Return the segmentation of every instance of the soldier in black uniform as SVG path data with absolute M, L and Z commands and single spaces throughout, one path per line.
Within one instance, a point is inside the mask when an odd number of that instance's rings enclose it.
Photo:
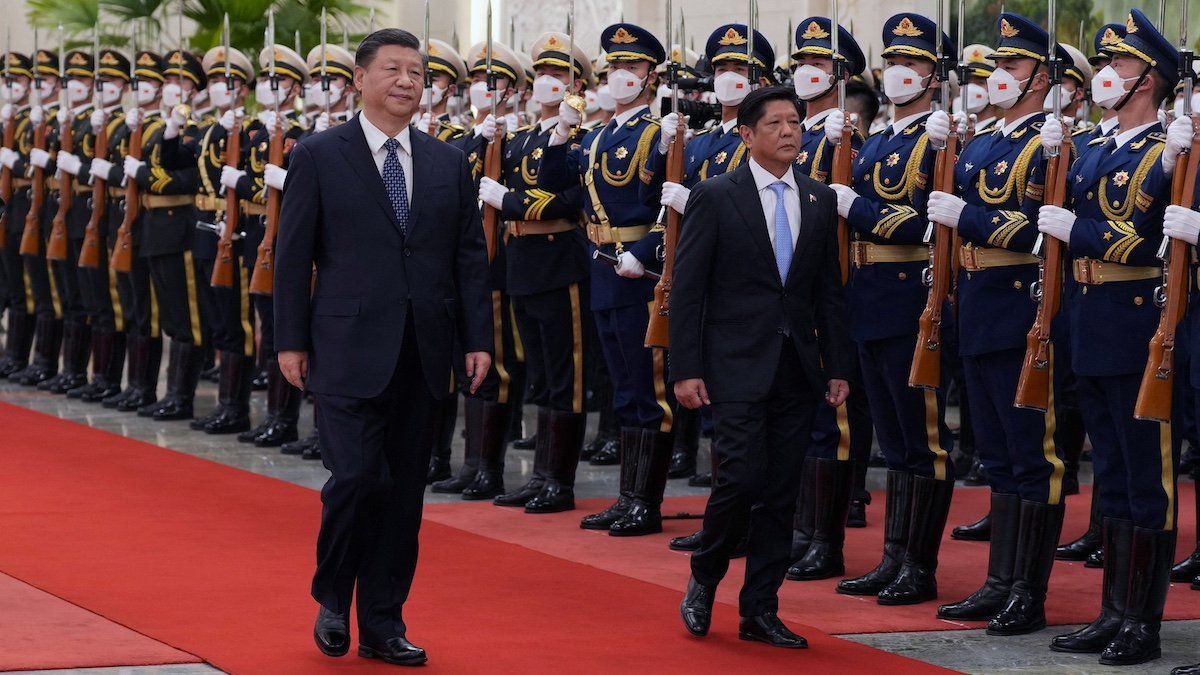
M 13 191 L 6 209 L 5 245 L 1 253 L 8 298 L 8 329 L 5 361 L 0 364 L 0 377 L 8 377 L 27 368 L 35 330 L 36 316 L 33 305 L 33 297 L 25 282 L 23 264 L 19 251 L 25 216 L 29 210 L 28 180 L 24 175 L 26 164 L 22 157 L 21 147 L 28 145 L 26 131 L 29 126 L 28 96 L 32 80 L 32 63 L 28 56 L 10 51 L 6 56 L 6 80 L 4 84 L 8 101 L 3 108 L 1 123 L 6 125 L 11 122 L 16 130 L 16 148 L 0 148 L 0 164 L 11 171 Z

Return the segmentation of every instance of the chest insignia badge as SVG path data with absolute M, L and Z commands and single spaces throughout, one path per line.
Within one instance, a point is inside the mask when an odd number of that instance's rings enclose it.
M 888 167 L 892 167 L 898 164 L 900 160 L 900 154 L 895 152 L 886 157 L 886 164 Z
M 536 160 L 540 160 L 543 154 L 543 148 L 535 148 L 531 154 L 531 157 Z
M 995 175 L 1001 175 L 1007 172 L 1009 166 L 1006 160 L 1002 160 L 996 164 L 994 171 Z
M 808 151 L 803 151 L 798 154 L 797 159 L 797 163 L 802 164 L 806 163 L 809 155 Z
M 721 164 L 725 163 L 728 156 L 726 151 L 721 151 L 716 155 L 715 159 L 716 163 Z
M 1128 184 L 1130 177 L 1127 171 L 1122 170 L 1115 174 L 1112 182 L 1115 187 L 1123 187 Z
M 616 150 L 615 155 L 616 159 L 621 160 L 625 159 L 628 155 L 628 149 L 623 146 Z

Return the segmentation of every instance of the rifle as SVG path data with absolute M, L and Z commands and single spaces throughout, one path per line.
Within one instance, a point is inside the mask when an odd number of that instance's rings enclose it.
M 0 200 L 5 204 L 10 204 L 13 192 L 13 181 L 12 170 L 7 166 L 0 168 Z M 6 43 L 3 66 L 3 74 L 4 84 L 8 91 L 7 100 L 12 101 L 12 82 L 9 71 L 8 60 L 11 49 L 11 26 L 6 31 Z M 5 123 L 3 133 L 3 147 L 11 150 L 16 147 L 15 136 L 16 124 L 15 115 Z M 7 218 L 7 209 L 0 209 L 5 212 L 0 215 L 0 233 L 5 230 Z M 5 248 L 5 237 L 0 234 L 0 251 Z
M 1033 251 L 1043 254 L 1039 264 L 1039 280 L 1030 290 L 1031 296 L 1039 302 L 1034 322 L 1027 335 L 1025 354 L 1015 396 L 1014 406 L 1019 408 L 1046 411 L 1050 404 L 1051 380 L 1051 324 L 1060 307 L 1064 272 L 1063 259 L 1064 244 L 1058 238 L 1039 236 Z M 1044 204 L 1062 207 L 1066 198 L 1066 179 L 1071 151 L 1070 130 L 1064 126 L 1064 144 L 1058 151 L 1047 151 Z M 1049 0 L 1049 52 L 1047 65 L 1050 72 L 1054 119 L 1051 123 L 1062 124 L 1059 94 L 1065 63 L 1057 58 L 1056 27 L 1056 0 Z
M 225 198 L 224 227 L 221 231 L 216 258 L 210 281 L 211 286 L 217 288 L 233 288 L 234 264 L 233 231 L 238 227 L 240 218 L 240 202 L 235 189 L 225 188 Z M 233 127 L 227 134 L 224 161 L 224 166 L 237 168 L 240 160 L 241 124 L 241 116 L 236 113 L 236 95 L 231 97 L 230 110 L 235 110 Z M 224 74 L 227 86 L 232 93 L 236 90 L 229 56 L 230 42 L 228 13 L 224 20 L 223 39 L 225 50 Z
M 80 268 L 96 269 L 100 268 L 101 242 L 100 227 L 106 212 L 107 181 L 99 177 L 95 177 L 91 193 L 91 214 L 86 227 L 78 264 Z M 96 132 L 94 142 L 94 157 L 107 161 L 108 151 L 107 122 Z M 102 110 L 102 101 L 100 94 L 99 68 L 97 66 L 93 94 L 93 110 Z M 99 65 L 99 46 L 98 32 L 94 32 L 93 63 Z
M 936 389 L 941 385 L 942 326 L 943 306 L 951 292 L 958 247 L 956 232 L 952 228 L 930 221 L 925 238 L 930 245 L 930 265 L 924 270 L 923 281 L 929 289 L 926 304 L 919 318 L 917 342 L 907 384 L 913 388 Z M 955 166 L 961 140 L 955 131 L 949 135 L 943 148 L 935 149 L 936 155 L 933 179 L 933 191 L 953 192 Z M 940 80 L 942 101 L 949 101 L 949 80 L 952 56 L 945 53 L 942 37 L 943 1 L 937 3 L 937 27 L 934 34 L 937 45 L 937 74 Z M 962 10 L 964 2 L 960 0 L 959 24 L 960 38 L 963 29 Z
M 834 152 L 832 164 L 831 177 L 832 182 L 848 186 L 851 182 L 852 136 L 852 126 L 846 118 L 840 142 Z M 838 0 L 833 0 L 832 6 L 831 37 L 831 52 L 832 74 L 836 82 L 838 97 L 838 109 L 845 113 L 845 61 L 839 58 L 839 40 L 840 26 L 838 22 Z M 849 255 L 850 241 L 849 228 L 846 218 L 839 216 L 837 222 L 837 235 L 839 263 L 842 283 L 846 284 L 849 279 Z
M 59 198 L 58 209 L 53 219 L 50 237 L 45 257 L 49 260 L 61 262 L 67 260 L 67 236 L 66 217 L 72 205 L 73 199 L 73 179 L 69 173 L 60 171 L 58 180 Z M 60 150 L 69 153 L 74 153 L 73 122 L 69 113 L 69 102 L 65 80 L 65 69 L 66 55 L 64 47 L 63 27 L 60 23 L 58 27 L 59 37 L 59 49 L 60 67 L 59 71 L 60 91 L 60 109 L 68 112 L 67 123 L 60 125 Z
M 673 266 L 683 216 L 673 208 L 665 207 L 661 210 L 665 215 L 665 224 L 663 232 L 662 255 L 663 266 L 661 275 L 655 286 L 653 305 L 649 315 L 649 321 L 644 343 L 645 347 L 669 348 L 669 304 L 673 283 Z M 667 152 L 665 180 L 676 183 L 682 183 L 684 179 L 686 120 L 679 110 L 680 99 L 677 79 L 683 66 L 681 62 L 684 52 L 682 34 L 679 40 L 678 58 L 672 58 L 668 66 L 669 79 L 672 84 L 672 111 L 677 117 L 677 129 Z M 672 9 L 671 0 L 667 0 L 667 44 L 674 55 L 672 35 Z M 754 59 L 751 52 L 748 60 Z M 664 220 L 660 215 L 660 222 Z
M 619 265 L 619 259 L 617 256 L 604 252 L 599 249 L 594 249 L 592 255 L 592 259 L 596 261 L 609 265 L 615 268 Z M 645 270 L 644 276 L 653 280 L 657 281 L 661 279 L 662 275 L 652 270 Z
M 1160 256 L 1163 260 L 1163 283 L 1156 291 L 1156 301 L 1162 309 L 1158 326 L 1149 343 L 1149 353 L 1134 410 L 1134 418 L 1169 423 L 1171 417 L 1175 371 L 1173 359 L 1177 326 L 1182 320 L 1188 306 L 1190 247 L 1184 240 L 1164 238 Z M 1177 161 L 1172 181 L 1172 204 L 1190 208 L 1194 203 L 1200 152 L 1200 137 L 1197 133 L 1196 110 L 1192 109 L 1190 93 L 1194 86 L 1195 76 L 1191 66 L 1195 58 L 1187 43 L 1187 0 L 1183 0 L 1180 25 L 1180 74 L 1183 85 L 1183 114 L 1192 118 L 1193 139 L 1191 148 L 1181 153 Z
M 124 216 L 116 234 L 116 239 L 109 263 L 110 268 L 119 273 L 128 273 L 132 271 L 133 261 L 133 224 L 141 214 L 140 191 L 136 181 L 131 178 L 126 181 L 124 203 Z M 137 94 L 139 87 L 139 81 L 136 73 L 137 49 L 137 32 L 135 28 L 133 56 L 130 66 L 130 71 L 135 110 L 139 110 L 137 123 L 131 131 L 129 146 L 129 156 L 139 160 L 142 156 L 144 114 L 142 114 L 137 102 Z
M 41 237 L 40 220 L 45 198 L 45 169 L 34 166 L 31 184 L 31 206 L 25 220 L 19 248 L 20 254 L 24 256 L 37 256 L 41 251 Z M 37 75 L 38 30 L 34 29 L 34 75 L 31 88 L 32 105 L 31 110 L 41 107 L 40 84 L 41 78 Z M 44 118 L 34 132 L 33 149 L 45 150 L 49 123 Z
M 281 204 L 281 191 L 268 187 L 264 237 L 258 246 L 256 261 L 248 292 L 261 295 L 273 295 L 274 246 L 277 235 Z M 268 74 L 270 86 L 274 92 L 275 129 L 271 130 L 268 154 L 268 162 L 276 166 L 282 166 L 284 160 L 282 119 L 278 100 L 279 96 L 274 44 L 274 18 L 271 10 L 268 20 L 268 31 L 270 35 L 267 47 L 270 51 Z
M 497 111 L 497 78 L 493 69 L 492 5 L 490 0 L 487 5 L 486 62 L 486 75 L 491 104 L 491 114 L 494 120 L 499 121 L 496 117 Z M 483 226 L 489 263 L 496 257 L 500 223 L 500 210 L 485 203 L 483 209 Z M 484 156 L 484 175 L 494 180 L 501 180 L 502 166 L 501 141 L 495 138 L 487 144 Z

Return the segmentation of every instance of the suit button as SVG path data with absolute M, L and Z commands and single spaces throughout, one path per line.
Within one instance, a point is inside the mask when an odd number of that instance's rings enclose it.
M 554 241 L 554 235 L 552 234 L 548 235 L 547 236 L 547 241 L 550 242 Z
M 786 334 L 785 333 L 784 329 L 782 328 L 777 328 L 777 334 L 782 335 Z
M 899 274 L 898 272 L 898 279 L 902 281 L 906 280 L 908 275 L 904 272 L 900 272 Z
M 406 257 L 410 257 L 412 253 L 411 249 L 406 247 L 403 251 L 403 255 Z
M 1018 290 L 1022 288 L 1023 286 L 1022 282 L 1018 280 L 1013 282 L 1013 287 Z
M 1138 296 L 1133 299 L 1133 303 L 1137 306 L 1141 306 L 1144 302 L 1142 296 Z
M 1086 286 L 1082 288 L 1081 292 L 1086 295 L 1088 293 L 1088 289 Z

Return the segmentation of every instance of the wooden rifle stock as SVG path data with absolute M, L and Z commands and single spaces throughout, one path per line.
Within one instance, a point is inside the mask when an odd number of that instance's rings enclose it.
M 1052 323 L 1060 308 L 1064 273 L 1063 242 L 1054 237 L 1044 236 L 1042 240 L 1043 258 L 1039 265 L 1039 280 L 1036 287 L 1038 306 L 1034 322 L 1027 334 L 1026 348 L 1013 405 L 1019 408 L 1045 411 L 1049 408 L 1051 387 L 1051 333 Z M 1044 204 L 1061 207 L 1065 203 L 1068 162 L 1071 152 L 1070 131 L 1066 128 L 1064 141 L 1058 155 L 1047 160 Z
M 496 258 L 501 215 L 500 210 L 490 205 L 485 203 L 483 209 L 483 225 L 488 259 L 489 263 Z M 501 145 L 499 138 L 495 138 L 487 144 L 484 157 L 484 176 L 497 181 L 501 181 L 502 165 Z
M 10 204 L 13 192 L 13 182 L 12 169 L 3 166 L 0 170 L 0 200 L 6 206 Z M 3 132 L 3 148 L 15 149 L 15 119 L 9 119 L 5 124 Z M 0 217 L 0 250 L 5 249 L 5 239 L 4 234 L 7 218 L 7 209 L 4 209 L 4 215 Z
M 1133 414 L 1137 419 L 1167 422 L 1171 420 L 1175 371 L 1173 359 L 1177 326 L 1182 320 L 1188 304 L 1190 254 L 1189 243 L 1173 238 L 1169 246 L 1169 257 L 1164 265 L 1163 300 L 1159 323 L 1149 343 L 1149 352 Z M 1172 186 L 1172 204 L 1190 208 L 1195 200 L 1198 158 L 1200 158 L 1200 138 L 1194 135 L 1190 153 L 1180 155 L 1177 161 Z
M 666 220 L 663 235 L 663 266 L 661 275 L 654 289 L 654 299 L 644 343 L 645 347 L 657 347 L 665 349 L 669 347 L 669 304 L 673 283 L 673 270 L 675 254 L 679 239 L 682 219 L 682 215 L 670 206 L 665 207 Z M 683 115 L 678 115 L 678 127 L 668 150 L 665 177 L 666 181 L 682 184 L 684 177 L 684 169 L 686 126 L 686 121 Z
M 958 239 L 955 229 L 933 222 L 933 239 L 930 249 L 930 265 L 928 269 L 926 282 L 929 288 L 926 304 L 919 318 L 917 341 L 907 385 L 915 388 L 936 389 L 941 386 L 940 370 L 942 351 L 941 329 L 944 304 L 951 294 L 956 258 L 958 254 Z M 951 133 L 946 142 L 946 147 L 938 152 L 935 162 L 933 190 L 953 193 L 955 166 L 959 149 L 957 134 Z
M 132 271 L 133 261 L 133 224 L 140 215 L 140 192 L 136 181 L 130 178 L 126 181 L 124 203 L 124 216 L 116 234 L 116 238 L 109 264 L 114 271 L 121 273 L 128 273 Z M 143 116 L 142 112 L 130 136 L 129 156 L 139 160 L 142 156 Z
M 258 247 L 256 261 L 249 288 L 250 293 L 262 295 L 273 295 L 274 247 L 278 231 L 278 225 L 281 209 L 281 191 L 267 187 L 267 204 L 264 236 Z M 282 166 L 284 159 L 282 118 L 277 114 L 274 132 L 270 140 L 268 162 L 276 166 Z
M 40 218 L 45 198 L 45 170 L 40 167 L 34 167 L 31 185 L 31 207 L 26 217 L 19 249 L 20 254 L 24 256 L 37 256 L 41 251 L 41 235 Z M 48 125 L 44 119 L 35 131 L 33 148 L 41 150 L 45 150 Z
M 843 185 L 849 185 L 851 181 L 851 161 L 853 152 L 852 143 L 853 126 L 847 118 L 842 134 L 842 138 L 834 153 L 831 174 L 831 182 Z M 849 250 L 850 246 L 849 227 L 845 218 L 838 215 L 837 236 L 841 282 L 845 285 L 849 279 Z
M 91 212 L 89 221 L 86 227 L 78 264 L 80 268 L 96 269 L 100 268 L 102 244 L 100 231 L 101 225 L 106 214 L 107 200 L 107 180 L 97 177 L 93 181 L 91 196 Z M 95 158 L 107 160 L 108 154 L 107 121 L 95 135 Z
M 72 206 L 73 198 L 73 177 L 65 171 L 60 171 L 58 182 L 59 199 L 58 208 L 52 222 L 51 234 L 47 247 L 46 256 L 48 260 L 61 262 L 67 260 L 68 250 L 66 218 Z M 73 124 L 72 116 L 68 116 L 67 124 L 60 125 L 60 147 L 63 152 L 74 153 Z
M 239 225 L 240 217 L 240 202 L 235 189 L 226 187 L 225 198 L 224 228 L 219 239 L 216 259 L 210 281 L 211 286 L 217 288 L 233 288 L 234 267 L 233 234 Z M 235 115 L 233 129 L 227 133 L 224 166 L 237 168 L 240 159 L 241 125 L 241 116 Z

